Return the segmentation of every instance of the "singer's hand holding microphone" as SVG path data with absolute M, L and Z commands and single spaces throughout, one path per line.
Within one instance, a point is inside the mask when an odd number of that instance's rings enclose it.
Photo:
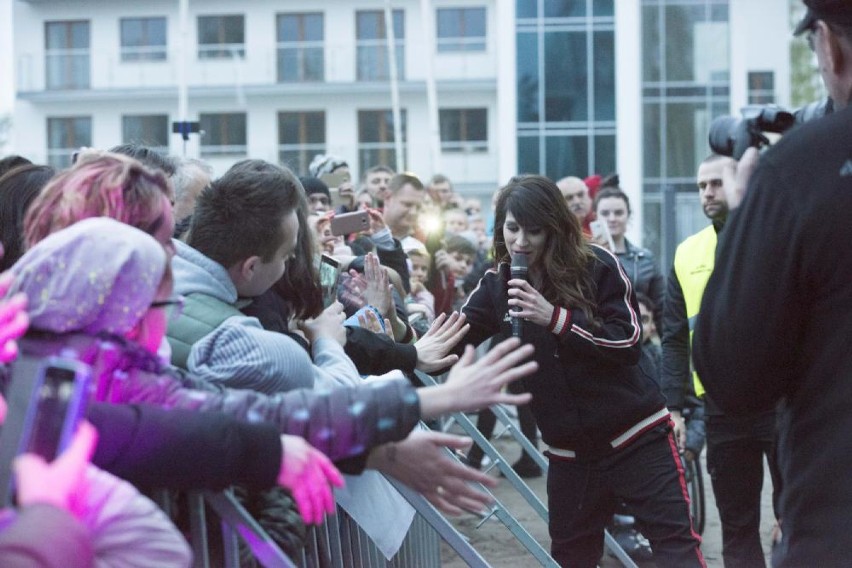
M 512 256 L 511 277 L 508 283 L 508 301 L 512 322 L 513 337 L 519 337 L 523 339 L 523 322 L 529 322 L 545 327 L 549 325 L 553 314 L 554 306 L 543 297 L 527 280 L 527 260 L 526 255 L 516 254 Z

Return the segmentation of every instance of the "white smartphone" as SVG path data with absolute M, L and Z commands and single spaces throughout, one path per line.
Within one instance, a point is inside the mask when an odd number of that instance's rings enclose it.
M 593 237 L 596 240 L 605 240 L 608 244 L 610 250 L 613 251 L 615 250 L 614 242 L 606 222 L 601 220 L 595 220 L 590 222 L 589 226 Z

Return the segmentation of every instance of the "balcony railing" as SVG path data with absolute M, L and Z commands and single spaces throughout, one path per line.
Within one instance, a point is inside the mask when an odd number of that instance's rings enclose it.
M 374 83 L 388 80 L 388 57 L 383 45 L 340 41 L 335 43 L 319 42 L 315 45 L 281 43 L 264 50 L 252 49 L 250 45 L 191 46 L 187 55 L 186 77 L 189 87 L 230 87 L 246 85 L 302 85 L 328 83 Z M 138 90 L 174 89 L 178 84 L 181 57 L 177 50 L 154 46 L 145 48 L 43 50 L 19 55 L 17 61 L 17 92 L 22 93 L 35 93 L 70 90 Z M 462 52 L 454 54 L 440 53 L 441 65 L 437 72 L 437 80 L 494 80 L 497 76 L 497 60 L 492 54 L 477 52 Z M 422 71 L 426 66 L 408 58 L 423 56 L 398 44 L 396 54 L 400 81 L 423 80 Z

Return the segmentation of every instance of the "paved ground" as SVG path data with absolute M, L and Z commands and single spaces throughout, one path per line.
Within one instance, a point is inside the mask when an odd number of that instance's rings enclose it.
M 457 529 L 468 538 L 479 552 L 492 566 L 518 568 L 539 564 L 499 521 L 490 519 L 477 529 L 480 519 L 470 515 L 453 520 Z M 548 550 L 550 544 L 546 525 L 509 483 L 503 480 L 495 492 L 495 496 L 512 512 L 531 535 Z M 721 530 L 710 481 L 703 466 L 706 493 L 707 517 L 702 548 L 709 568 L 722 567 Z M 771 508 L 771 486 L 766 473 L 764 484 L 761 533 L 768 564 L 770 535 L 774 519 Z M 467 565 L 445 544 L 442 550 L 442 563 L 444 567 L 459 568 Z M 520 454 L 516 443 L 501 438 L 497 443 L 498 450 L 511 462 Z M 544 478 L 529 480 L 529 485 L 546 505 L 546 494 Z M 601 568 L 614 568 L 621 565 L 617 560 L 605 555 L 601 563 Z M 642 568 L 652 567 L 654 563 L 645 563 Z

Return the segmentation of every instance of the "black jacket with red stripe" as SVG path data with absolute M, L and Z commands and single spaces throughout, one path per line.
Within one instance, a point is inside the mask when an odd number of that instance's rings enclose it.
M 638 307 L 629 279 L 615 256 L 600 247 L 592 246 L 595 254 L 588 268 L 595 284 L 597 325 L 592 325 L 580 309 L 563 312 L 559 333 L 529 322 L 523 322 L 522 339 L 536 347 L 534 358 L 539 364 L 538 372 L 521 380 L 534 397 L 531 404 L 544 442 L 551 446 L 576 452 L 578 459 L 604 456 L 627 445 L 641 433 L 669 419 L 664 399 L 653 377 L 653 371 L 641 362 L 641 327 Z M 511 336 L 511 321 L 508 310 L 507 295 L 510 266 L 503 262 L 496 270 L 488 270 L 462 309 L 471 327 L 463 342 L 477 344 L 493 336 L 498 341 Z

